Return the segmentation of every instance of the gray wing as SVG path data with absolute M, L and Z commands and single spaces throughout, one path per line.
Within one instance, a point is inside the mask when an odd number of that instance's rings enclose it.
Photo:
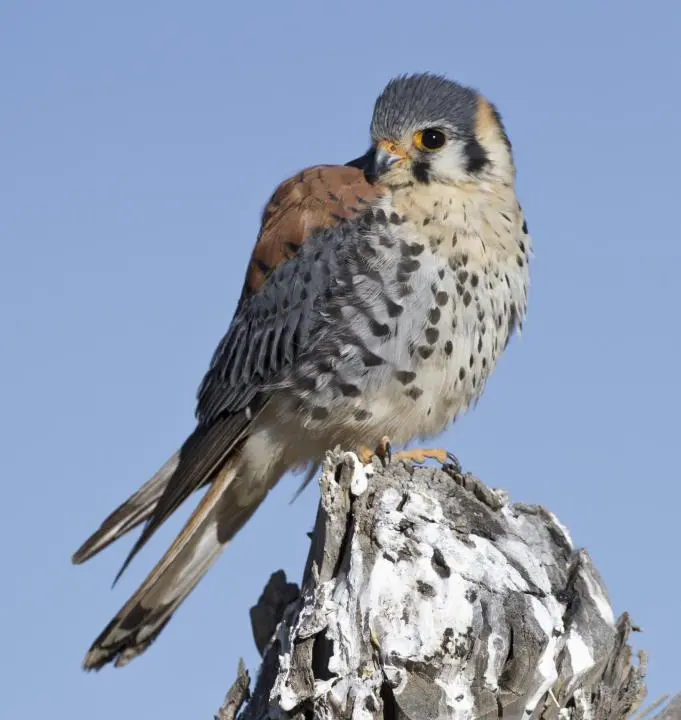
M 351 299 L 356 308 L 372 321 L 370 296 L 364 304 L 352 291 L 357 277 L 370 275 L 376 287 L 382 283 L 380 271 L 372 265 L 377 253 L 364 236 L 369 218 L 346 222 L 312 236 L 299 250 L 295 258 L 279 266 L 257 293 L 245 299 L 240 306 L 228 332 L 219 345 L 198 393 L 197 418 L 200 424 L 206 424 L 227 413 L 256 411 L 262 401 L 261 394 L 281 382 L 289 368 L 315 351 L 333 324 L 335 332 L 345 332 L 347 342 L 353 341 L 347 328 L 343 328 L 342 309 Z
M 178 465 L 118 574 L 117 579 L 162 523 L 198 488 L 212 479 L 230 453 L 248 434 L 252 421 L 267 404 L 272 388 L 302 355 L 314 351 L 315 343 L 332 320 L 343 294 L 336 290 L 351 281 L 351 268 L 357 268 L 359 228 L 354 222 L 313 235 L 295 257 L 280 265 L 256 293 L 241 302 L 228 331 L 216 350 L 209 369 L 199 389 L 197 411 L 198 426 L 180 450 Z

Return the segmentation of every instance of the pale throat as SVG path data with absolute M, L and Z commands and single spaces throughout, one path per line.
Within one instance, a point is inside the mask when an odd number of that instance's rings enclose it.
M 445 185 L 440 183 L 420 184 L 397 188 L 382 201 L 386 210 L 391 209 L 401 217 L 406 228 L 422 238 L 422 242 L 434 253 L 449 258 L 453 254 L 468 253 L 470 258 L 486 265 L 490 262 L 511 260 L 517 253 L 517 239 L 522 223 L 521 212 L 512 186 L 503 183 L 467 182 L 454 185 Z

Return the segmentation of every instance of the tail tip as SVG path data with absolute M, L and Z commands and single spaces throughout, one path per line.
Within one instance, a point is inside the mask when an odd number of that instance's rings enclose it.
M 99 548 L 98 543 L 94 543 L 88 540 L 72 554 L 71 558 L 72 564 L 77 565 L 83 564 L 97 553 Z
M 73 565 L 79 565 L 83 563 L 87 559 L 83 548 L 81 546 L 77 551 L 73 553 L 71 557 L 71 561 Z
M 111 662 L 115 668 L 120 668 L 126 665 L 140 653 L 139 649 L 135 648 L 128 648 L 121 651 L 115 652 L 110 651 L 100 646 L 93 646 L 87 653 L 82 664 L 82 669 L 86 672 L 99 671 Z
M 82 669 L 87 672 L 98 671 L 109 661 L 108 654 L 103 652 L 100 648 L 92 647 L 87 653 L 82 664 Z

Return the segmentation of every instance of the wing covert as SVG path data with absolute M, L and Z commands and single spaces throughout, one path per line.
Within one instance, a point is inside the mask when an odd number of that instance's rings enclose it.
M 304 242 L 318 232 L 359 215 L 385 192 L 379 185 L 372 185 L 366 179 L 362 170 L 353 166 L 316 166 L 304 170 L 279 185 L 263 210 L 260 231 L 249 264 L 241 300 L 257 291 L 280 264 L 294 257 Z
M 307 345 L 318 318 L 314 310 L 329 288 L 334 267 L 335 256 L 332 250 L 349 233 L 349 222 L 368 209 L 383 192 L 382 188 L 369 184 L 360 168 L 345 166 L 321 166 L 305 170 L 278 187 L 263 212 L 261 228 L 251 259 L 241 297 L 231 325 L 215 352 L 209 369 L 198 391 L 197 418 L 200 423 L 209 423 L 222 414 L 245 411 L 263 386 L 294 360 Z

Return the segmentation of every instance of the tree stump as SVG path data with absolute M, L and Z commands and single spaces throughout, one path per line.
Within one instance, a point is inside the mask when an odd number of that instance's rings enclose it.
M 537 506 L 510 504 L 504 492 L 493 490 L 455 467 L 415 467 L 407 463 L 362 465 L 355 454 L 336 451 L 327 453 L 320 478 L 321 498 L 301 590 L 286 581 L 283 571 L 274 574 L 251 615 L 256 643 L 264 659 L 252 695 L 248 693 L 248 676 L 242 667 L 217 720 L 312 719 L 336 720 L 476 718 L 594 720 L 627 718 L 637 710 L 645 695 L 645 655 L 641 652 L 635 664 L 628 641 L 633 626 L 627 613 L 615 620 L 605 588 L 586 550 L 575 549 L 567 531 L 551 512 Z

